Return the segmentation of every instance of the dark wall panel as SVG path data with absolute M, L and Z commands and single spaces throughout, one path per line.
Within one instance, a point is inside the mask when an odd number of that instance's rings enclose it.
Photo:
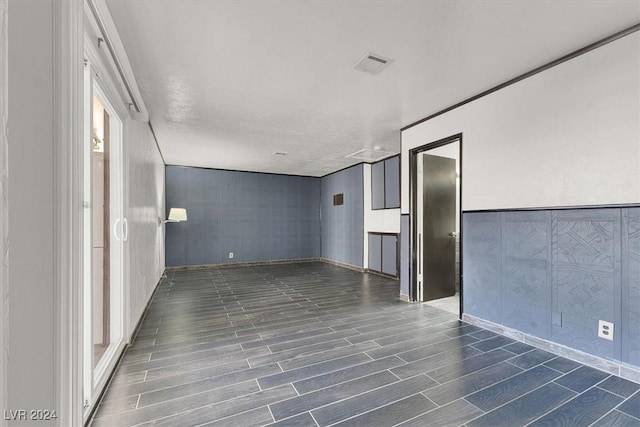
M 398 257 L 397 250 L 398 252 L 397 243 L 397 237 L 394 235 L 383 235 L 382 238 L 382 272 L 393 276 L 397 276 L 397 255 Z
M 466 313 L 498 323 L 502 321 L 501 306 L 502 308 L 501 281 L 502 258 L 501 245 L 501 230 L 498 212 L 485 212 L 471 215 L 467 214 L 463 216 L 463 235 L 464 261 L 463 265 L 464 291 L 464 308 Z
M 400 208 L 400 156 L 396 156 L 385 160 L 385 195 L 386 201 L 385 208 Z
M 385 209 L 385 166 L 384 162 L 378 162 L 371 165 L 372 193 L 372 209 Z
M 562 316 L 562 325 L 553 324 L 553 340 L 571 347 L 604 357 L 620 359 L 619 345 L 621 334 L 614 334 L 614 341 L 603 340 L 597 336 L 598 320 L 600 319 L 620 325 L 620 313 L 621 267 L 620 260 L 621 214 L 619 209 L 584 209 L 584 210 L 553 211 L 553 240 L 552 244 L 555 256 L 553 270 L 553 311 Z
M 400 225 L 401 223 L 400 244 L 401 259 L 400 270 L 400 294 L 407 296 L 409 296 L 410 278 L 409 266 L 410 262 L 410 215 L 401 215 Z
M 375 271 L 382 271 L 382 235 L 378 234 L 368 234 L 368 251 L 368 268 Z
M 623 209 L 622 253 L 628 255 L 623 257 L 622 274 L 622 326 L 621 330 L 622 336 L 622 361 L 640 367 L 640 208 Z
M 363 267 L 364 224 L 363 165 L 361 164 L 326 176 L 321 179 L 322 245 L 322 256 L 335 261 L 359 267 Z M 344 193 L 344 205 L 333 206 L 333 195 Z
M 549 212 L 507 212 L 503 214 L 502 284 L 503 282 L 502 300 L 503 320 L 511 322 L 514 328 L 540 337 L 547 338 L 551 336 L 550 322 L 551 310 L 551 221 Z
M 464 305 L 466 313 L 597 356 L 640 366 L 640 247 L 640 208 L 590 208 L 528 211 L 482 212 L 463 213 Z M 614 322 L 613 341 L 598 337 L 598 320 Z
M 170 223 L 166 225 L 166 248 L 167 266 L 177 266 L 277 260 L 316 257 L 320 256 L 320 178 L 241 172 L 173 166 L 166 166 L 166 202 L 167 212 L 172 207 L 186 207 L 189 221 L 181 223 Z M 229 259 L 229 252 L 234 252 L 234 257 Z

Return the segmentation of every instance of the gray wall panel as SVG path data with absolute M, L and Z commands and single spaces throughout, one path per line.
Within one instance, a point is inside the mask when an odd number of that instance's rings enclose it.
M 390 275 L 397 276 L 397 237 L 393 235 L 383 235 L 382 238 L 382 272 Z
M 533 212 L 507 212 L 503 214 L 502 237 L 502 287 L 503 321 L 513 323 L 518 329 L 536 336 L 547 338 L 551 337 L 550 320 L 551 312 L 550 308 L 551 304 L 551 221 L 549 212 L 541 211 Z
M 320 178 L 290 176 L 171 166 L 166 166 L 167 210 L 171 207 L 185 207 L 188 212 L 188 222 L 167 224 L 166 253 L 168 266 L 175 266 L 260 261 L 314 257 L 320 257 Z M 229 259 L 229 251 L 234 253 L 234 259 Z
M 378 162 L 371 165 L 372 193 L 372 209 L 381 209 L 385 208 L 385 167 L 384 162 Z
M 165 225 L 165 262 L 167 266 L 183 265 L 187 265 L 187 246 L 188 242 L 186 223 L 171 223 Z M 187 198 L 187 174 L 184 168 L 165 168 L 165 188 L 166 194 L 165 198 L 166 214 L 165 219 L 167 216 L 171 207 L 185 207 Z
M 329 259 L 359 267 L 363 266 L 364 217 L 363 184 L 363 165 L 360 164 L 321 178 L 322 238 L 322 256 Z M 344 205 L 333 206 L 333 195 L 344 193 Z
M 401 215 L 400 253 L 401 260 L 400 265 L 400 294 L 408 296 L 409 295 L 410 279 L 409 267 L 410 261 L 410 228 L 409 224 L 410 220 L 410 215 Z
M 466 212 L 463 216 L 464 298 L 465 312 L 587 353 L 640 366 L 640 241 L 640 208 L 596 208 L 588 209 L 492 212 Z M 614 341 L 598 338 L 597 333 L 599 319 L 614 322 Z M 496 303 L 499 293 L 502 304 Z
M 622 249 L 629 256 L 623 257 L 622 308 L 622 361 L 633 365 L 640 366 L 640 208 L 623 209 L 623 231 L 622 236 L 623 240 Z
M 378 234 L 369 234 L 368 238 L 369 250 L 369 269 L 376 271 L 382 271 L 382 236 Z
M 385 197 L 386 199 L 385 208 L 400 208 L 400 156 L 396 156 L 385 160 Z
M 485 212 L 487 213 L 467 214 L 463 215 L 463 237 L 464 259 L 463 268 L 464 286 L 463 299 L 465 313 L 498 323 L 502 322 L 501 270 L 502 257 L 501 248 L 501 230 L 499 220 L 499 214 L 495 212 Z

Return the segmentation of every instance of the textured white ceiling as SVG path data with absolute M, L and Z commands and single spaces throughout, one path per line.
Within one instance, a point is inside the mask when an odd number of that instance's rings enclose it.
M 551 1 L 236 1 L 106 0 L 130 60 L 162 152 L 168 164 L 320 176 L 359 162 L 344 156 L 361 149 L 378 147 L 385 151 L 400 152 L 400 128 L 516 76 L 639 22 L 640 1 Z M 393 63 L 378 76 L 353 70 L 353 65 L 368 51 L 393 59 Z M 290 153 L 286 156 L 273 156 L 275 151 Z

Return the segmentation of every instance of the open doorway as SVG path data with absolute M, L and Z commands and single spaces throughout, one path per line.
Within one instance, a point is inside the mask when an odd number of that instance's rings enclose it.
M 412 300 L 422 302 L 460 316 L 462 312 L 461 304 L 460 255 L 461 167 L 461 135 L 456 135 L 445 139 L 416 148 L 410 152 L 411 180 L 412 252 L 413 268 L 411 294 Z

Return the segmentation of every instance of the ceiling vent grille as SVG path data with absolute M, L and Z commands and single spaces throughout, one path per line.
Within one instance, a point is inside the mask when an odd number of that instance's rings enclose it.
M 395 153 L 386 151 L 367 149 L 363 149 L 344 157 L 351 158 L 361 160 L 367 162 L 375 162 L 390 156 L 394 155 Z
M 380 73 L 383 69 L 389 66 L 394 60 L 372 53 L 373 52 L 368 52 L 355 64 L 353 68 L 357 70 L 376 75 Z

